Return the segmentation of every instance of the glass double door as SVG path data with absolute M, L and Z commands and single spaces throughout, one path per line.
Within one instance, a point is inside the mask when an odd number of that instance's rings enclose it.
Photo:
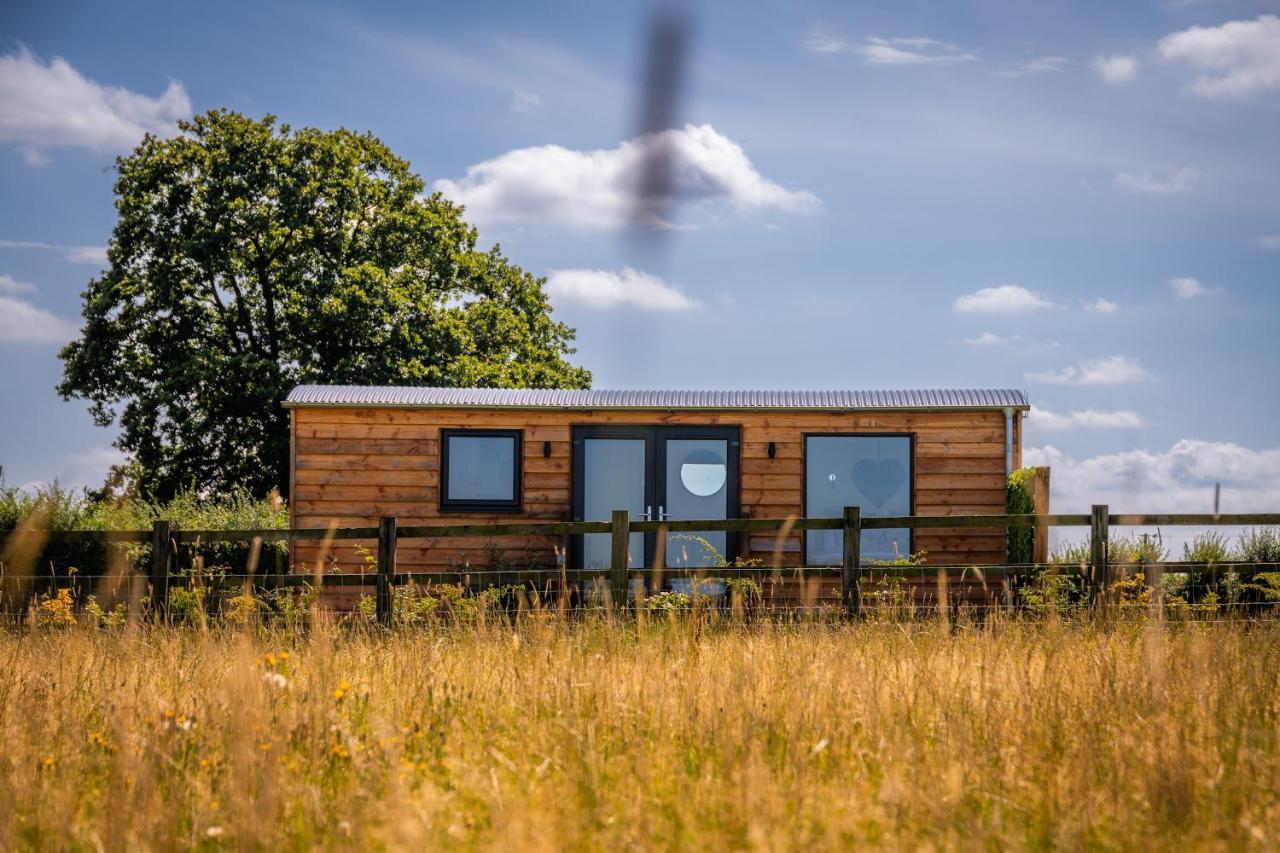
M 629 510 L 632 520 L 723 519 L 739 516 L 739 431 L 738 427 L 582 426 L 573 428 L 573 520 L 608 521 L 615 509 Z M 666 534 L 665 566 L 710 567 L 735 559 L 736 537 L 725 532 L 680 532 Z M 607 568 L 611 560 L 611 537 L 607 534 L 586 534 L 573 544 L 573 564 L 585 568 Z M 632 533 L 628 561 L 632 568 L 650 567 L 655 563 L 656 534 Z

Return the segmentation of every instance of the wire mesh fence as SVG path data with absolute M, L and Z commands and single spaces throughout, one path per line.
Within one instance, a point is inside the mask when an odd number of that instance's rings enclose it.
M 1158 534 L 1111 538 L 1109 525 L 1280 525 L 1280 514 L 1152 516 L 1112 515 L 1101 505 L 1092 514 L 863 518 L 855 507 L 837 519 L 745 519 L 634 523 L 621 512 L 608 522 L 397 527 L 395 519 L 383 519 L 378 528 L 182 532 L 161 521 L 150 531 L 11 531 L 0 548 L 0 617 L 10 624 L 115 625 L 143 619 L 178 624 L 213 621 L 306 623 L 322 611 L 350 622 L 392 626 L 488 615 L 507 618 L 528 614 L 701 614 L 712 618 L 891 619 L 987 619 L 996 613 L 1020 618 L 1151 617 L 1206 620 L 1270 618 L 1280 611 L 1280 539 L 1274 527 L 1251 528 L 1236 550 L 1212 533 L 1183 548 L 1184 560 L 1173 559 Z M 922 554 L 864 563 L 860 551 L 860 530 L 887 527 L 1030 527 L 1036 530 L 1090 524 L 1088 543 L 1059 549 L 1049 563 L 931 564 Z M 845 554 L 838 566 L 786 565 L 795 556 L 776 549 L 770 559 L 722 560 L 713 565 L 638 566 L 628 547 L 630 533 L 675 534 L 721 529 L 731 531 L 843 530 Z M 445 570 L 397 564 L 398 543 L 416 538 L 431 543 L 470 537 L 489 543 L 511 533 L 562 537 L 610 533 L 615 545 L 610 566 L 571 567 L 568 547 L 514 556 L 493 545 L 484 562 L 449 561 Z M 301 541 L 319 545 L 313 560 L 292 563 L 292 548 Z

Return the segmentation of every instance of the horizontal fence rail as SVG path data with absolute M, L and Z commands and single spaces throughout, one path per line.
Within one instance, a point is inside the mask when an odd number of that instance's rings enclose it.
M 1090 527 L 1091 514 L 1001 514 L 989 515 L 861 517 L 861 529 Z M 613 529 L 610 521 L 519 523 L 399 526 L 398 539 L 420 539 L 463 537 L 490 537 L 516 535 L 555 536 L 610 533 Z M 842 518 L 784 518 L 630 521 L 630 532 L 771 532 L 786 528 L 794 531 L 842 529 Z M 174 530 L 178 542 L 270 542 L 378 539 L 379 527 L 318 528 L 219 530 Z M 1230 514 L 1107 514 L 1108 526 L 1280 526 L 1280 513 L 1236 513 Z M 151 540 L 152 530 L 74 531 L 51 531 L 24 529 L 2 534 L 9 538 L 31 536 L 55 543 L 146 543 Z
M 777 577 L 840 578 L 842 605 L 853 615 L 861 609 L 863 582 L 870 578 L 955 573 L 983 580 L 1018 577 L 1043 567 L 1030 565 L 942 566 L 862 564 L 861 531 L 889 529 L 1025 528 L 1090 527 L 1089 559 L 1076 566 L 1056 565 L 1057 572 L 1074 569 L 1087 588 L 1091 604 L 1104 604 L 1117 569 L 1136 568 L 1148 571 L 1148 583 L 1158 583 L 1160 574 L 1192 574 L 1207 579 L 1242 570 L 1240 563 L 1117 563 L 1109 558 L 1109 527 L 1212 526 L 1280 526 L 1280 513 L 1162 514 L 1112 514 L 1105 505 L 1096 505 L 1090 514 L 1015 514 L 864 517 L 857 506 L 846 508 L 841 518 L 751 518 L 658 521 L 632 520 L 626 511 L 615 511 L 611 521 L 507 523 L 398 526 L 394 517 L 384 517 L 376 527 L 337 527 L 293 529 L 181 530 L 168 521 L 157 521 L 151 530 L 63 531 L 21 529 L 2 534 L 5 547 L 30 539 L 49 544 L 152 545 L 151 564 L 147 578 L 156 615 L 164 619 L 170 587 L 217 586 L 218 582 L 173 572 L 178 546 L 216 543 L 249 544 L 255 556 L 262 543 L 329 542 L 377 540 L 376 564 L 368 572 L 314 573 L 268 571 L 221 579 L 224 586 L 247 584 L 271 588 L 312 585 L 376 587 L 377 622 L 391 625 L 393 604 L 391 586 L 422 582 L 467 585 L 486 580 L 509 584 L 539 584 L 605 579 L 613 602 L 626 603 L 632 579 L 651 577 L 712 577 L 718 579 Z M 628 545 L 630 533 L 670 534 L 688 532 L 795 532 L 811 530 L 844 530 L 844 544 L 841 565 L 786 568 L 763 566 L 666 567 L 636 568 L 629 565 Z M 405 572 L 395 569 L 396 544 L 401 540 L 517 536 L 567 537 L 586 534 L 612 535 L 611 565 L 599 568 L 481 569 Z M 1246 567 L 1249 572 L 1276 571 L 1276 565 L 1251 563 Z

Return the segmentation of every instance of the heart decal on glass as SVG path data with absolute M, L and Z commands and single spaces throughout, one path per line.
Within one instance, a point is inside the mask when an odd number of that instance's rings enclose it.
M 855 463 L 852 469 L 852 477 L 854 485 L 876 508 L 880 508 L 901 489 L 906 479 L 906 472 L 901 463 L 894 459 L 875 460 L 863 459 Z

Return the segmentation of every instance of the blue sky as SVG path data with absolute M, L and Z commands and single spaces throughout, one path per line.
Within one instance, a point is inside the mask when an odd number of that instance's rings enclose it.
M 684 94 L 668 139 L 678 155 L 682 195 L 656 248 L 625 239 L 625 182 L 639 149 L 637 87 L 650 6 L 588 3 L 362 6 L 319 3 L 129 4 L 9 3 L 0 12 L 0 366 L 0 459 L 7 483 L 97 483 L 114 456 L 111 431 L 93 426 L 82 402 L 58 399 L 58 343 L 75 334 L 80 290 L 97 269 L 113 223 L 111 162 L 147 131 L 170 133 L 177 118 L 219 106 L 315 127 L 372 130 L 436 187 L 466 204 L 484 243 L 500 242 L 513 261 L 548 279 L 558 316 L 578 328 L 579 362 L 594 371 L 596 387 L 1024 387 L 1037 409 L 1026 434 L 1027 460 L 1054 465 L 1054 508 L 1070 512 L 1098 499 L 1129 510 L 1208 510 L 1214 482 L 1222 481 L 1224 510 L 1280 508 L 1280 157 L 1280 10 L 1275 3 L 1194 1 L 1141 3 L 891 3 L 876 8 L 818 3 L 688 4 L 693 35 Z

